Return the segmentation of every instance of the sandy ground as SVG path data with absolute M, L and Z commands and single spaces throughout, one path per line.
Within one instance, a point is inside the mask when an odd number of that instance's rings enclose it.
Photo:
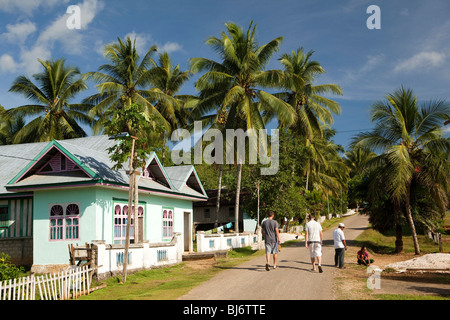
M 375 254 L 371 257 L 375 260 L 373 265 L 384 271 L 379 274 L 378 287 L 374 286 L 371 289 L 367 283 L 368 278 L 374 273 L 369 273 L 367 268 L 358 265 L 348 257 L 356 256 L 357 248 L 350 248 L 346 255 L 346 269 L 338 272 L 335 279 L 335 290 L 337 299 L 352 300 L 359 300 L 378 299 L 380 294 L 403 295 L 413 295 L 417 296 L 430 295 L 445 297 L 450 297 L 450 270 L 445 272 L 441 270 L 450 268 L 450 254 L 429 254 L 418 257 L 413 253 L 406 253 L 390 255 Z M 438 271 L 432 271 L 433 268 Z

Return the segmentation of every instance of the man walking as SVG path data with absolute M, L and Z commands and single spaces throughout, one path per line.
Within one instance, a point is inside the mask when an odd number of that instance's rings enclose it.
M 279 227 L 277 221 L 273 220 L 274 216 L 274 212 L 270 211 L 268 217 L 261 225 L 262 234 L 264 238 L 265 243 L 266 261 L 266 265 L 265 267 L 268 272 L 269 268 L 270 255 L 273 254 L 273 268 L 276 269 L 277 265 L 278 244 L 281 243 L 280 238 L 278 227 Z
M 315 264 L 317 259 L 319 273 L 323 272 L 321 265 L 322 247 L 323 236 L 321 224 L 315 220 L 315 216 L 311 213 L 309 216 L 309 222 L 306 223 L 305 228 L 305 245 L 308 250 L 309 247 L 311 261 L 312 265 L 312 271 L 316 271 Z
M 339 223 L 338 228 L 335 229 L 333 233 L 333 237 L 335 250 L 335 267 L 339 267 L 340 269 L 344 269 L 344 260 L 345 252 L 347 249 L 344 232 L 343 231 L 345 227 L 343 223 Z

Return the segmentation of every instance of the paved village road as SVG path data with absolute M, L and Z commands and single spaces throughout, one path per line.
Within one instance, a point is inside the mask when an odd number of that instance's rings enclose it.
M 228 270 L 223 271 L 213 278 L 196 287 L 187 294 L 181 297 L 180 300 L 330 300 L 334 299 L 333 290 L 334 275 L 339 270 L 334 267 L 333 228 L 324 232 L 324 238 L 322 251 L 323 255 L 322 261 L 323 273 L 311 271 L 311 264 L 308 251 L 305 247 L 303 241 L 293 246 L 283 248 L 278 257 L 278 269 L 265 270 L 265 256 L 260 256 Z M 346 218 L 344 222 L 346 227 L 344 231 L 348 245 L 351 245 L 351 241 L 368 227 L 368 217 L 355 214 Z

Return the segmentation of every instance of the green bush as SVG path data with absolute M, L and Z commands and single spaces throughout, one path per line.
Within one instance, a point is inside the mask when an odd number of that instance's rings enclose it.
M 22 267 L 18 267 L 11 263 L 11 259 L 10 256 L 4 253 L 0 253 L 0 281 L 2 281 L 17 278 L 21 275 L 20 274 L 24 272 L 24 268 Z

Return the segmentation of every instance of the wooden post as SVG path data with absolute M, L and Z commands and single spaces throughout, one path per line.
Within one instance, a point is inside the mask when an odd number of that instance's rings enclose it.
M 138 188 L 139 172 L 134 170 L 133 169 L 134 181 L 134 204 L 133 208 L 134 224 L 134 242 L 137 243 L 141 242 L 139 231 L 139 227 L 138 208 L 139 204 L 138 199 Z
M 133 140 L 132 141 L 132 147 L 130 155 L 129 168 L 129 197 L 127 215 L 126 237 L 125 246 L 124 258 L 123 269 L 123 278 L 122 280 L 124 284 L 126 281 L 127 273 L 128 257 L 130 238 L 131 216 L 134 181 L 135 177 L 133 167 L 133 160 L 135 144 L 136 137 L 131 136 Z

